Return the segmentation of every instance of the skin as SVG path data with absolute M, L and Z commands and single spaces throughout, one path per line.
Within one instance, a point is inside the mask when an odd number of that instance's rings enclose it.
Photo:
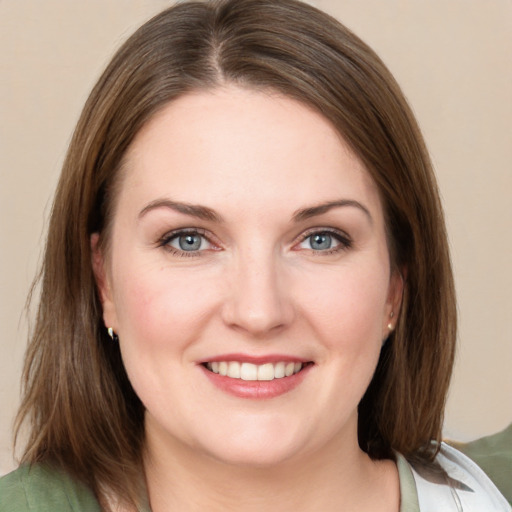
M 399 489 L 396 468 L 392 461 L 372 462 L 357 446 L 357 406 L 373 375 L 383 343 L 398 314 L 402 286 L 398 275 L 391 271 L 381 201 L 369 173 L 326 119 L 304 105 L 277 94 L 228 86 L 183 96 L 165 107 L 140 131 L 128 152 L 114 215 L 109 254 L 101 254 L 97 235 L 92 236 L 93 262 L 103 304 L 105 325 L 118 332 L 124 364 L 133 386 L 146 407 L 146 474 L 152 510 L 268 510 L 278 504 L 279 510 L 399 510 Z M 258 356 L 285 355 L 312 362 L 305 376 L 293 390 L 269 399 L 239 398 L 214 386 L 200 363 L 230 353 Z M 176 229 L 198 230 L 199 250 L 183 252 Z M 202 218 L 169 206 L 170 201 L 206 207 L 220 218 Z M 332 231 L 330 248 L 318 249 L 310 235 Z M 341 200 L 349 202 L 297 217 L 298 211 Z

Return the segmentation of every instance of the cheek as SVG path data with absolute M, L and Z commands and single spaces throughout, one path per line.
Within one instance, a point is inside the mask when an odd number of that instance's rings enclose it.
M 123 269 L 123 275 L 130 278 L 119 279 L 116 291 L 116 306 L 119 325 L 119 341 L 124 365 L 131 383 L 139 397 L 149 410 L 154 410 L 160 395 L 156 390 L 179 389 L 184 377 L 183 370 L 193 366 L 190 349 L 199 338 L 212 312 L 215 308 L 214 297 L 204 289 L 204 279 L 200 276 L 196 277 L 185 272 L 175 272 L 160 268 L 147 268 L 143 270 L 139 267 L 135 273 L 132 268 L 128 274 Z M 165 410 L 167 406 L 160 404 L 157 409 Z
M 144 267 L 138 266 L 135 271 L 132 265 L 131 268 L 120 269 L 115 296 L 116 311 L 119 322 L 119 336 L 141 351 L 149 352 L 154 349 L 171 351 L 188 344 L 195 338 L 202 325 L 215 309 L 217 296 L 214 292 L 219 287 L 213 286 L 205 287 L 205 276 L 200 272 L 189 272 L 161 267 Z M 215 276 L 209 275 L 207 282 L 215 282 Z
M 388 279 L 386 270 L 378 265 L 358 272 L 352 268 L 336 269 L 322 279 L 312 279 L 310 283 L 306 282 L 301 294 L 303 298 L 302 303 L 303 313 L 323 336 L 324 342 L 331 346 L 332 348 L 362 350 L 370 344 L 380 346 L 382 333 L 382 321 L 385 310 L 388 290 Z

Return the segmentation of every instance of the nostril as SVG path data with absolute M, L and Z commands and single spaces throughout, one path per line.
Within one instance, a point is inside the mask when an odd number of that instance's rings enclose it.
M 282 282 L 283 277 L 277 274 L 274 263 L 263 264 L 261 260 L 256 261 L 254 257 L 250 258 L 254 264 L 249 267 L 249 263 L 242 263 L 230 288 L 222 309 L 222 317 L 226 325 L 241 332 L 245 332 L 259 338 L 270 333 L 274 334 L 289 325 L 293 318 L 293 310 L 291 301 L 287 294 L 288 287 Z

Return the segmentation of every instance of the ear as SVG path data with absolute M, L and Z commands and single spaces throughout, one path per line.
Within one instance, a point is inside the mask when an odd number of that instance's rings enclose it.
M 111 281 L 105 256 L 101 248 L 99 233 L 93 233 L 90 238 L 91 254 L 91 259 L 93 271 L 99 295 L 103 310 L 103 319 L 106 327 L 112 327 L 117 333 L 117 317 L 115 305 L 112 292 Z
M 388 294 L 382 328 L 383 340 L 386 340 L 394 330 L 396 326 L 400 312 L 405 283 L 405 279 L 407 274 L 407 269 L 403 268 L 404 269 L 394 269 L 391 274 L 389 283 Z

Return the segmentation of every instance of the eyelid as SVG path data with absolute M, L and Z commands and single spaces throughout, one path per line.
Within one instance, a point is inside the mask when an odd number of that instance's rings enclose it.
M 221 249 L 220 245 L 216 240 L 216 238 L 208 231 L 202 228 L 192 227 L 186 227 L 173 230 L 166 232 L 157 242 L 157 246 L 162 248 L 177 256 L 196 257 L 203 255 L 204 252 L 209 251 L 216 251 Z M 188 235 L 190 234 L 196 234 L 207 240 L 209 244 L 213 246 L 207 249 L 203 249 L 195 251 L 187 251 L 181 250 L 170 245 L 170 242 L 180 236 Z
M 204 228 L 192 227 L 185 227 L 169 231 L 159 238 L 156 245 L 163 248 L 171 253 L 179 256 L 194 257 L 198 257 L 209 251 L 218 251 L 222 249 L 221 245 L 213 234 Z M 313 235 L 324 233 L 334 237 L 340 243 L 336 247 L 320 251 L 310 250 L 312 252 L 324 255 L 342 251 L 350 248 L 353 244 L 352 238 L 344 231 L 336 228 L 319 226 L 310 228 L 300 234 L 295 240 L 292 245 L 292 250 L 308 250 L 306 249 L 296 249 L 297 246 Z M 196 234 L 205 238 L 212 247 L 195 251 L 187 251 L 181 250 L 170 245 L 170 241 L 176 238 L 188 234 Z
M 323 233 L 333 236 L 340 244 L 340 245 L 331 249 L 327 249 L 323 251 L 315 251 L 312 249 L 310 250 L 318 254 L 329 254 L 335 252 L 342 251 L 352 247 L 353 241 L 351 237 L 344 231 L 330 227 L 313 227 L 315 228 L 310 228 L 300 234 L 300 235 L 293 244 L 293 248 L 300 244 L 313 235 Z

